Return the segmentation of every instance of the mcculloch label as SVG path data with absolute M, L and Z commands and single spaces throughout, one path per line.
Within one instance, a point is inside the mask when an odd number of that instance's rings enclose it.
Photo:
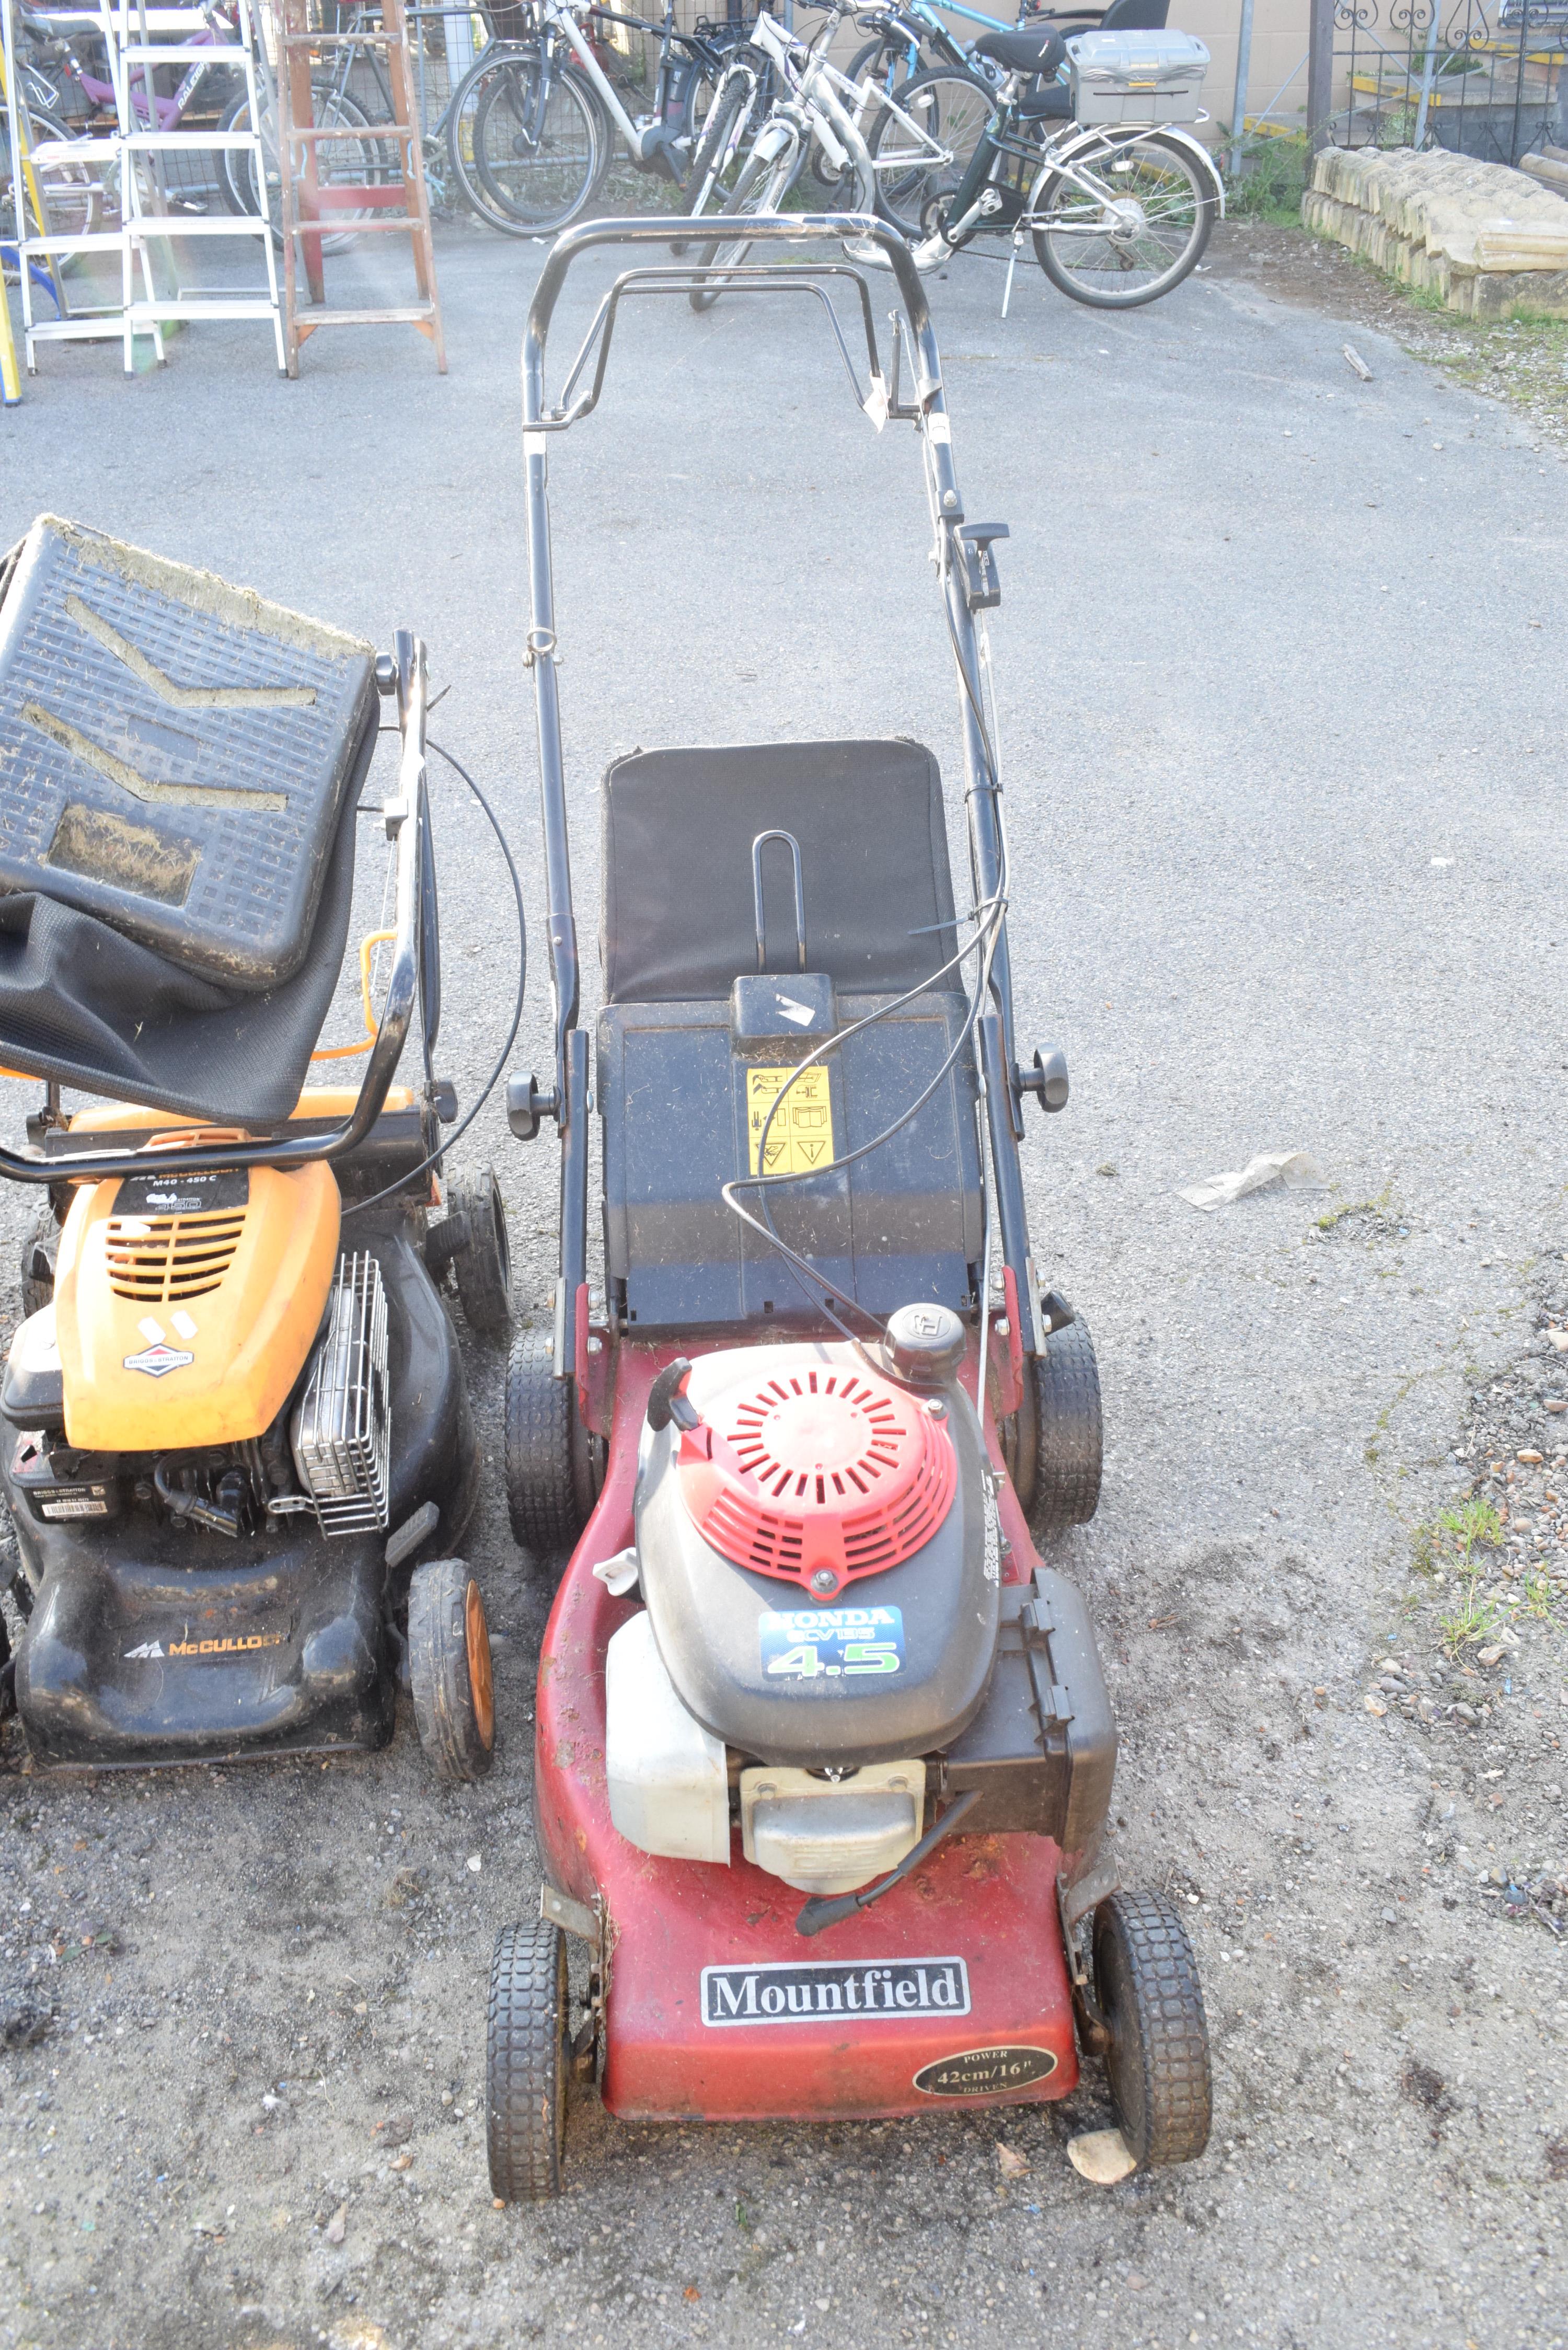
M 701 1975 L 701 2010 L 703 2023 L 716 2027 L 804 2022 L 851 2014 L 866 2021 L 968 2014 L 971 2003 L 966 1965 L 960 1957 L 875 1961 L 790 1963 L 703 1968 Z
M 286 1636 L 280 1632 L 229 1636 L 202 1639 L 170 1640 L 164 1652 L 171 1658 L 220 1656 L 249 1652 L 283 1645 Z

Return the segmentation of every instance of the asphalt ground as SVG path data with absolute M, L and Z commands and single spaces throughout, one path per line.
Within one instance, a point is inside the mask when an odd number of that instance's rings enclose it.
M 470 1549 L 499 1630 L 500 1761 L 476 1790 L 437 1791 L 405 1719 L 390 1751 L 356 1763 L 67 1782 L 29 1775 L 13 1732 L 0 1780 L 0 1984 L 53 2007 L 47 2036 L 0 2059 L 0 2343 L 57 2350 L 443 2350 L 450 2344 L 880 2344 L 1560 2345 L 1567 2337 L 1563 1939 L 1488 1879 L 1563 1877 L 1561 1610 L 1530 1619 L 1473 1720 L 1367 1711 L 1375 1666 L 1402 1642 L 1432 1680 L 1449 1669 L 1417 1533 L 1469 1478 L 1472 1398 L 1550 1460 L 1560 1419 L 1536 1325 L 1563 1304 L 1563 469 L 1514 414 L 1449 386 L 1363 323 L 1364 384 L 1344 360 L 1345 324 L 1217 271 L 1125 318 L 1072 307 L 1029 268 L 1001 320 L 1002 270 L 973 260 L 931 287 L 968 511 L 1011 524 L 992 634 L 1014 873 L 1012 924 L 1021 1041 L 1066 1046 L 1071 1107 L 1032 1127 L 1024 1161 L 1038 1259 L 1094 1324 L 1109 1440 L 1100 1516 L 1059 1554 L 1089 1593 L 1122 1725 L 1116 1841 L 1125 1876 L 1182 1901 L 1204 1973 L 1217 2082 L 1214 2144 L 1194 2167 L 1094 2189 L 1067 2166 L 1064 2139 L 1107 2113 L 1093 2078 L 1069 2106 L 833 2129 L 628 2127 L 576 2109 L 565 2199 L 539 2211 L 492 2210 L 482 2148 L 483 1982 L 494 1929 L 532 1910 L 530 1672 L 548 1584 L 511 1545 L 499 1480 L 499 1353 L 470 1347 L 490 1483 Z M 551 454 L 562 692 L 581 919 L 595 928 L 597 776 L 632 744 L 912 733 L 958 776 L 957 723 L 911 432 L 859 415 L 821 320 L 804 307 L 726 302 L 700 320 L 680 301 L 628 307 L 600 410 Z M 429 640 L 440 739 L 494 793 L 541 939 L 533 720 L 524 670 L 518 350 L 538 249 L 448 233 L 439 253 L 452 373 L 408 329 L 318 334 L 294 385 L 275 380 L 264 329 L 206 328 L 173 338 L 168 369 L 124 381 L 114 352 L 48 351 L 23 409 L 0 419 L 0 544 L 48 507 L 199 564 L 383 642 L 403 623 Z M 517 966 L 509 895 L 483 826 L 444 775 L 435 785 L 447 968 L 441 1060 L 469 1100 L 503 1040 Z M 526 1315 L 548 1295 L 556 1186 L 550 1149 L 514 1145 L 492 1104 L 462 1150 L 501 1172 Z M 1312 1151 L 1326 1194 L 1263 1193 L 1205 1217 L 1177 1189 L 1267 1149 Z M 516 1064 L 547 1066 L 547 998 L 536 945 Z M 611 272 L 596 262 L 563 304 L 556 364 Z

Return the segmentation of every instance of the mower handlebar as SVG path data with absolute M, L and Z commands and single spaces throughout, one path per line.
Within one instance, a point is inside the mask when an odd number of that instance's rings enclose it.
M 685 216 L 589 221 L 566 229 L 556 239 L 535 286 L 527 315 L 523 361 L 524 427 L 547 423 L 544 397 L 544 355 L 551 321 L 568 269 L 583 254 L 605 244 L 666 245 L 691 242 L 694 222 Z M 923 400 L 940 390 L 940 371 L 927 296 L 909 246 L 890 225 L 865 213 L 746 217 L 745 234 L 747 244 L 867 241 L 880 248 L 896 279 L 920 363 L 919 390 Z

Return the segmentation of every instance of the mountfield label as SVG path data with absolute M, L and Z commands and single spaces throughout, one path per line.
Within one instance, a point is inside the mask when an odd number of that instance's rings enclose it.
M 864 2021 L 968 2014 L 971 2003 L 966 1965 L 960 1957 L 874 1961 L 793 1963 L 705 1968 L 701 1974 L 701 2020 L 710 2026 L 738 2026 L 813 2022 L 825 2017 L 855 2016 Z

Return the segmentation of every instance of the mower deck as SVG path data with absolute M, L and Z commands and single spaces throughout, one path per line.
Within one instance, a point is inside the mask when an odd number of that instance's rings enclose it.
M 29 1505 L 27 1481 L 52 1473 L 36 1437 L 5 1427 L 0 1483 L 37 1589 L 26 1644 L 17 1661 L 16 1701 L 36 1765 L 109 1769 L 379 1748 L 393 1735 L 396 1651 L 389 1616 L 405 1597 L 410 1565 L 389 1580 L 382 1532 L 325 1540 L 313 1516 L 275 1518 L 242 1542 L 197 1534 L 130 1509 L 123 1463 L 79 1484 L 100 1514 L 42 1516 Z M 432 1501 L 443 1547 L 457 1549 L 477 1498 L 477 1453 L 458 1341 L 405 1219 L 395 1207 L 361 1218 L 358 1239 L 379 1261 L 386 1288 L 390 1343 L 389 1386 L 398 1432 L 388 1503 L 393 1529 Z
M 639 1437 L 652 1378 L 678 1351 L 672 1345 L 623 1343 L 613 1350 L 615 1396 L 596 1400 L 613 1430 L 605 1488 L 556 1595 L 542 1649 L 536 1722 L 538 1826 L 551 1879 L 566 1895 L 601 1911 L 606 1950 L 604 2104 L 616 2116 L 642 2118 L 877 2117 L 956 2105 L 1047 2100 L 1069 2095 L 1078 2083 L 1073 2010 L 1057 1908 L 1058 1847 L 1038 1835 L 955 1837 L 874 1908 L 807 1940 L 794 1924 L 805 1897 L 738 1856 L 728 1868 L 651 1857 L 628 1844 L 611 1825 L 605 1770 L 605 1652 L 610 1637 L 641 1603 L 611 1595 L 593 1569 L 631 1544 Z M 1003 1485 L 1004 1581 L 1025 1582 L 1037 1562 L 1010 1485 Z

